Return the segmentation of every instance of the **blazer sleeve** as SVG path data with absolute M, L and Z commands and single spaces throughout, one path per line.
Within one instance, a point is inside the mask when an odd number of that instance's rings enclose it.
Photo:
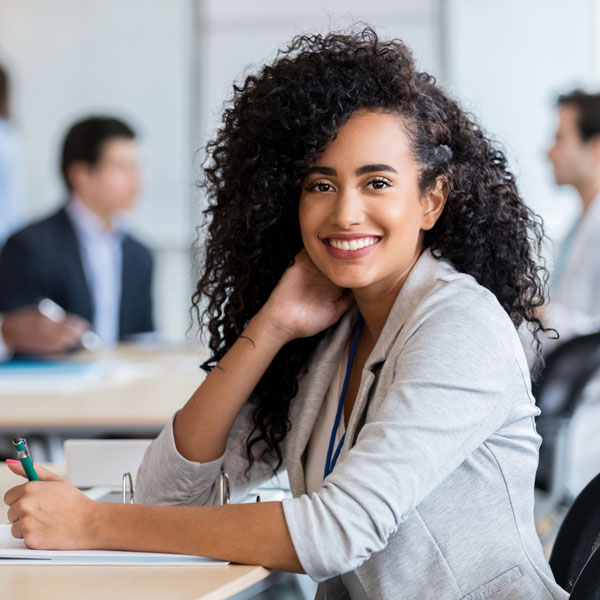
M 515 390 L 507 385 L 521 379 L 521 395 L 527 392 L 515 356 L 515 347 L 508 330 L 513 325 L 498 318 L 490 322 L 489 312 L 466 307 L 441 311 L 426 320 L 409 339 L 397 356 L 392 384 L 369 410 L 367 418 L 353 446 L 339 461 L 318 492 L 283 501 L 284 514 L 299 560 L 308 575 L 318 582 L 355 569 L 373 553 L 384 549 L 388 540 L 412 510 L 508 419 Z
M 0 253 L 0 311 L 7 311 L 36 303 L 46 293 L 38 275 L 38 266 L 30 245 L 25 234 L 21 232 L 13 235 L 6 242 Z
M 274 476 L 273 467 L 265 461 L 257 458 L 251 469 L 247 472 L 248 462 L 246 455 L 246 440 L 253 427 L 252 414 L 254 407 L 247 402 L 236 418 L 228 439 L 225 453 L 214 461 L 202 463 L 187 460 L 178 452 L 174 442 L 172 418 L 159 435 L 148 448 L 138 472 L 136 483 L 136 497 L 141 504 L 189 505 L 217 505 L 219 500 L 218 478 L 222 469 L 229 475 L 232 502 L 242 498 L 251 491 Z M 260 443 L 255 446 L 259 456 L 264 446 Z
M 154 262 L 152 254 L 148 250 L 148 262 L 146 286 L 147 292 L 147 310 L 143 326 L 145 331 L 155 331 L 154 312 L 154 306 L 152 288 L 153 290 L 154 266 Z

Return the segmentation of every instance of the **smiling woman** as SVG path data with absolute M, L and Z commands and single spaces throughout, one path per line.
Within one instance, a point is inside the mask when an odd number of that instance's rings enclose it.
M 422 195 L 419 186 L 419 166 L 413 155 L 405 120 L 396 114 L 362 110 L 357 112 L 339 130 L 336 137 L 321 154 L 303 184 L 299 205 L 299 221 L 304 246 L 320 271 L 340 287 L 352 289 L 362 315 L 367 304 L 376 306 L 382 317 L 379 324 L 381 328 L 405 278 L 422 252 L 424 232 L 433 228 L 444 207 L 447 191 L 443 180 Z M 372 342 L 376 340 L 381 331 L 369 331 Z M 367 331 L 371 324 L 366 321 Z
M 205 381 L 149 447 L 138 475 L 137 495 L 146 505 L 99 505 L 41 469 L 41 481 L 11 489 L 6 496 L 14 534 L 35 547 L 90 547 L 191 553 L 307 573 L 320 583 L 318 598 L 458 600 L 567 598 L 554 581 L 533 526 L 533 488 L 539 443 L 528 370 L 516 330 L 526 320 L 539 329 L 534 310 L 543 303 L 542 272 L 535 263 L 542 233 L 537 220 L 522 201 L 503 155 L 428 74 L 416 72 L 409 52 L 401 41 L 380 41 L 372 29 L 356 33 L 297 37 L 275 61 L 237 87 L 209 153 L 205 185 L 210 200 L 204 268 L 193 301 L 209 331 L 211 352 Z M 294 497 L 278 502 L 217 507 L 219 472 L 227 471 L 234 497 L 241 497 L 285 467 Z

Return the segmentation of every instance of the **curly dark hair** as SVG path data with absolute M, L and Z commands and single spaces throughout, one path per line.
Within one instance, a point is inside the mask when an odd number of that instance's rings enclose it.
M 335 138 L 336 132 L 359 108 L 401 115 L 408 125 L 423 192 L 443 175 L 449 190 L 444 211 L 432 230 L 425 232 L 424 247 L 429 247 L 437 258 L 443 258 L 493 292 L 517 328 L 524 320 L 531 323 L 536 336 L 542 326 L 534 312 L 544 301 L 545 271 L 539 261 L 543 233 L 541 220 L 523 203 L 503 153 L 494 146 L 475 122 L 437 84 L 430 74 L 416 71 L 410 51 L 400 40 L 382 41 L 370 27 L 356 32 L 297 36 L 273 61 L 235 86 L 232 100 L 224 112 L 222 124 L 214 140 L 208 143 L 203 185 L 208 197 L 208 208 L 204 212 L 207 230 L 202 273 L 192 300 L 200 325 L 209 331 L 211 356 L 201 367 L 208 373 L 227 352 L 268 297 L 303 245 L 298 220 L 298 204 L 303 180 L 325 146 Z M 282 462 L 281 444 L 289 430 L 288 407 L 298 388 L 298 377 L 318 342 L 326 335 L 326 331 L 312 337 L 294 340 L 282 348 L 248 399 L 255 406 L 253 417 L 254 427 L 246 442 L 249 468 L 257 457 L 268 461 L 277 470 Z

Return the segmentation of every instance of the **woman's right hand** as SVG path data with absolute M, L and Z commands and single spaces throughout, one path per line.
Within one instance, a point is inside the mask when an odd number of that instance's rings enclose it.
M 354 302 L 351 291 L 337 286 L 318 269 L 304 248 L 296 255 L 293 265 L 286 270 L 259 314 L 274 334 L 285 343 L 297 338 L 312 336 L 336 323 Z

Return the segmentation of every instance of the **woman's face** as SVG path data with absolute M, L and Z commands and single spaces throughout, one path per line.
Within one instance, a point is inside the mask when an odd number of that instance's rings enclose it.
M 432 228 L 443 208 L 445 195 L 442 185 L 424 194 L 420 194 L 418 166 L 412 155 L 410 140 L 404 129 L 402 116 L 361 110 L 339 129 L 336 139 L 327 146 L 304 181 L 299 206 L 299 219 L 304 246 L 317 267 L 337 285 L 355 290 L 368 287 L 385 293 L 401 284 L 421 252 L 423 231 Z

